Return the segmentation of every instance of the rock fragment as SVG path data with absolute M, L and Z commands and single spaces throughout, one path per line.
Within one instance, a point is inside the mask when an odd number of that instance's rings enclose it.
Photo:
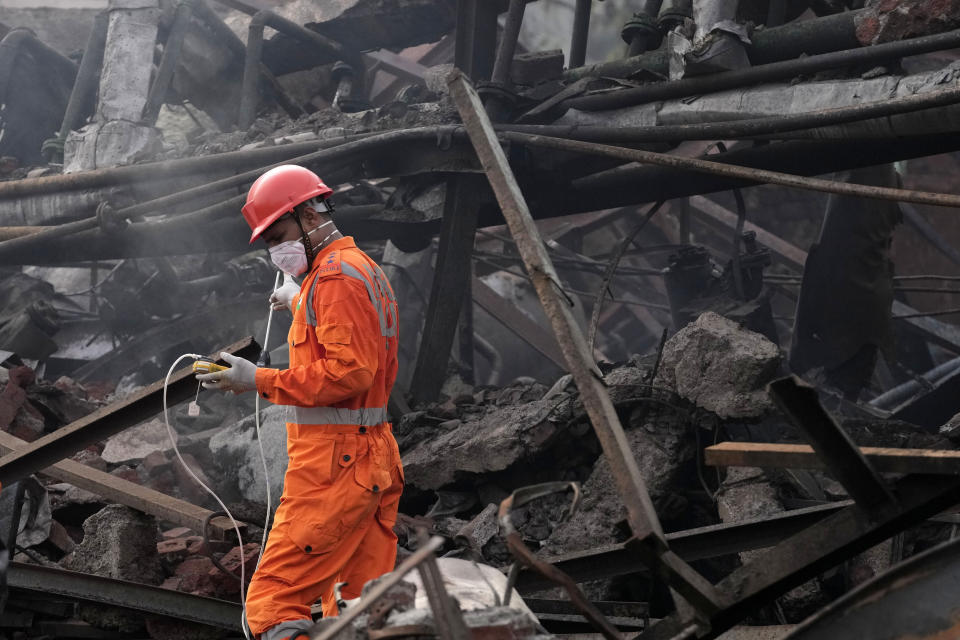
M 667 341 L 655 384 L 675 390 L 679 395 L 700 407 L 725 418 L 740 418 L 759 417 L 773 408 L 766 394 L 764 387 L 776 374 L 781 362 L 781 355 L 777 346 L 760 334 L 740 328 L 737 324 L 713 312 L 707 312 L 678 332 Z

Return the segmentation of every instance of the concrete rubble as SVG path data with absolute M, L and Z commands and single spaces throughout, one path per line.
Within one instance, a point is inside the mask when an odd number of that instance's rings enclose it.
M 925 0 L 746 3 L 535 0 L 526 6 L 514 59 L 495 60 L 511 29 L 507 1 L 439 0 L 238 1 L 86 0 L 76 6 L 23 0 L 0 8 L 0 468 L 11 452 L 96 425 L 103 430 L 0 492 L 0 541 L 13 540 L 11 572 L 33 565 L 132 582 L 237 605 L 261 552 L 261 535 L 281 497 L 287 463 L 286 408 L 263 402 L 256 421 L 254 399 L 193 389 L 170 407 L 171 438 L 153 387 L 183 353 L 212 353 L 252 335 L 275 367 L 286 368 L 289 314 L 265 315 L 276 271 L 237 212 L 253 176 L 274 163 L 308 164 L 335 188 L 336 223 L 385 269 L 400 302 L 399 371 L 388 411 L 404 463 L 405 488 L 396 525 L 399 563 L 439 535 L 435 558 L 443 583 L 475 637 L 538 638 L 594 632 L 566 592 L 528 567 L 516 573 L 509 606 L 503 604 L 518 539 L 541 560 L 566 567 L 619 634 L 668 628 L 667 637 L 702 637 L 707 627 L 669 627 L 684 614 L 665 578 L 681 562 L 709 583 L 755 599 L 720 638 L 778 640 L 804 632 L 801 623 L 898 564 L 954 538 L 959 514 L 933 512 L 903 527 L 882 524 L 928 488 L 925 473 L 900 468 L 853 483 L 839 471 L 862 462 L 849 446 L 924 450 L 917 458 L 950 458 L 960 441 L 960 331 L 956 330 L 960 225 L 933 205 L 950 205 L 957 153 L 960 3 Z M 0 617 L 0 640 L 64 637 L 220 640 L 240 632 L 82 598 L 60 600 L 13 587 Z M 743 592 L 746 571 L 768 572 L 795 562 L 782 541 L 803 528 L 776 523 L 821 510 L 846 525 L 820 535 L 823 548 L 865 529 L 830 567 L 823 561 L 771 597 Z M 358 640 L 439 635 L 443 622 L 431 608 L 423 576 L 414 570 L 341 636 Z M 477 133 L 457 96 L 455 66 L 469 76 L 497 130 L 525 207 L 513 207 L 488 187 L 499 169 L 478 161 Z M 503 222 L 527 208 L 556 272 L 552 288 L 586 341 L 556 333 L 557 314 L 546 314 L 524 243 Z M 623 568 L 660 536 L 635 540 L 637 511 L 652 515 L 677 554 L 671 566 Z M 578 484 L 583 498 L 571 513 L 569 494 L 552 494 L 513 508 L 508 519 L 518 536 L 509 544 L 498 509 L 519 488 L 559 481 Z M 622 453 L 634 462 L 654 513 L 624 502 L 622 465 L 602 431 L 603 420 L 623 426 Z M 829 419 L 791 412 L 776 390 L 789 375 L 812 386 Z M 814 464 L 787 466 L 776 447 L 813 444 Z M 609 155 L 609 146 L 669 154 L 662 164 Z M 759 448 L 738 450 L 736 463 L 714 465 L 706 459 L 719 443 Z M 587 42 L 570 42 L 576 8 L 591 10 Z M 796 364 L 818 350 L 832 352 L 828 374 Z M 239 522 L 236 533 L 203 485 L 213 488 Z M 834 349 L 823 325 L 834 325 L 849 349 Z M 716 161 L 721 169 L 683 165 L 690 157 Z M 866 505 L 862 492 L 872 490 L 891 502 Z M 254 17 L 267 23 L 259 52 Z M 782 183 L 754 168 L 791 174 Z M 850 499 L 864 512 L 846 521 Z

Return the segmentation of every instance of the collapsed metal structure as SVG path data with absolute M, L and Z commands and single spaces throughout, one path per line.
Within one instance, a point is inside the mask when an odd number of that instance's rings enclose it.
M 456 69 L 446 82 L 460 121 L 404 129 L 350 134 L 227 153 L 0 183 L 0 205 L 36 200 L 30 211 L 43 211 L 55 196 L 65 209 L 0 230 L 0 265 L 61 265 L 120 259 L 234 251 L 245 239 L 245 226 L 237 214 L 244 189 L 268 166 L 295 161 L 339 182 L 427 180 L 443 190 L 442 215 L 425 216 L 379 192 L 337 208 L 336 221 L 343 232 L 416 250 L 440 241 L 409 390 L 416 401 L 437 398 L 460 327 L 460 366 L 472 363 L 474 302 L 573 377 L 627 509 L 631 538 L 626 544 L 515 571 L 519 591 L 644 571 L 670 585 L 676 611 L 662 620 L 640 625 L 642 639 L 715 638 L 766 603 L 830 567 L 959 503 L 960 480 L 921 456 L 917 468 L 895 481 L 886 480 L 823 407 L 812 389 L 789 377 L 770 385 L 770 396 L 808 440 L 821 464 L 841 483 L 853 500 L 792 511 L 774 518 L 665 535 L 596 362 L 594 347 L 605 289 L 630 241 L 629 237 L 607 266 L 551 245 L 535 221 L 589 213 L 577 222 L 580 235 L 635 212 L 637 205 L 657 202 L 640 224 L 658 224 L 659 203 L 690 198 L 680 216 L 683 243 L 693 221 L 734 242 L 727 273 L 732 298 L 744 304 L 758 298 L 768 262 L 802 274 L 808 255 L 776 235 L 702 195 L 769 183 L 845 196 L 957 207 L 960 196 L 914 191 L 887 184 L 861 185 L 810 177 L 960 150 L 955 124 L 960 92 L 950 81 L 910 95 L 796 113 L 704 121 L 702 113 L 679 106 L 684 100 L 851 66 L 880 64 L 960 46 L 960 29 L 866 46 L 857 33 L 870 8 L 784 23 L 790 2 L 770 2 L 767 28 L 754 30 L 743 48 L 752 66 L 683 79 L 637 82 L 670 75 L 670 50 L 660 41 L 686 14 L 682 3 L 645 2 L 623 32 L 629 55 L 620 60 L 584 67 L 591 1 L 577 0 L 567 70 L 561 53 L 526 63 L 547 82 L 519 82 L 513 61 L 527 1 L 457 0 L 454 32 L 445 45 Z M 275 80 L 290 45 L 317 64 L 336 63 L 334 105 L 348 113 L 377 103 L 369 64 L 422 84 L 425 66 L 376 55 L 237 0 L 222 1 L 252 17 L 245 47 L 202 0 L 179 2 L 143 114 L 143 122 L 154 123 L 168 93 L 190 20 L 199 20 L 243 62 L 235 124 L 248 129 L 266 101 L 297 117 L 303 112 Z M 226 530 L 212 513 L 106 475 L 72 467 L 64 457 L 155 412 L 160 383 L 30 444 L 1 440 L 0 483 L 7 487 L 39 471 L 196 530 Z M 233 628 L 238 614 L 221 603 L 75 575 L 13 563 L 0 558 L 8 589 L 54 593 Z M 479 228 L 504 222 L 549 321 L 550 331 L 523 317 L 473 275 L 473 250 Z M 653 344 L 671 322 L 679 326 L 710 294 L 689 291 L 711 268 L 703 252 L 681 250 L 659 290 L 669 305 L 646 305 L 633 312 L 640 332 Z M 81 61 L 58 136 L 43 147 L 50 156 L 62 153 L 64 139 L 83 121 L 106 38 L 105 20 L 100 20 Z M 395 576 L 419 566 L 429 591 L 438 636 L 461 640 L 471 633 L 430 564 L 437 545 L 429 543 L 402 565 Z M 589 332 L 585 337 L 555 267 L 565 258 L 606 270 Z M 863 614 L 848 632 L 867 637 L 942 637 L 958 628 L 952 602 L 947 599 L 930 604 L 942 617 L 924 627 L 894 630 L 886 619 Z M 960 329 L 894 301 L 891 320 L 938 348 L 960 355 Z M 713 585 L 689 565 L 695 559 L 768 546 L 764 555 Z M 896 570 L 913 575 L 956 575 L 956 544 Z M 660 153 L 675 143 L 716 140 L 759 142 L 699 158 Z M 15 30 L 0 41 L 0 52 L 30 48 L 35 57 L 52 55 L 35 38 Z M 614 626 L 573 587 L 569 596 L 606 637 L 619 636 Z M 882 406 L 859 408 L 873 416 L 905 415 L 922 384 Z M 832 637 L 830 611 L 790 637 Z M 310 637 L 328 640 L 346 628 L 358 613 L 315 628 Z M 643 106 L 674 100 L 673 121 L 651 120 Z M 898 596 L 901 585 L 881 593 L 851 594 L 853 603 Z M 191 392 L 182 371 L 170 387 L 171 398 L 187 398 Z M 769 308 L 746 322 L 777 331 Z M 957 376 L 950 368 L 930 381 L 934 387 Z M 227 350 L 252 354 L 256 345 L 247 340 Z M 924 228 L 932 242 L 947 250 L 934 229 Z M 282 34 L 264 42 L 265 26 Z M 407 399 L 395 397 L 393 409 L 401 412 Z M 712 113 L 731 109 L 718 98 Z M 497 45 L 499 14 L 507 14 Z M 657 118 L 672 113 L 659 103 Z

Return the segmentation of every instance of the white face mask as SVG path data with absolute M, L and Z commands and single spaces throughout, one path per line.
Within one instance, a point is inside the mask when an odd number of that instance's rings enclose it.
M 304 273 L 307 269 L 307 258 L 305 249 L 302 243 L 298 240 L 291 240 L 279 244 L 269 249 L 270 256 L 272 261 L 279 270 L 292 276 L 298 276 Z
M 272 262 L 283 272 L 297 277 L 307 271 L 308 263 L 305 248 L 300 240 L 291 240 L 279 244 L 269 249 Z M 307 233 L 309 235 L 326 226 L 332 224 L 332 219 L 316 227 Z M 321 244 L 330 238 L 331 233 Z

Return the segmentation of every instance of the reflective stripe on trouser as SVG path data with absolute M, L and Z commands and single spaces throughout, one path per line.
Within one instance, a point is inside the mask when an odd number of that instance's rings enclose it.
M 310 618 L 310 606 L 322 597 L 324 615 L 337 615 L 332 589 L 337 582 L 350 582 L 342 591 L 344 599 L 358 598 L 364 583 L 394 569 L 397 537 L 392 531 L 403 486 L 402 468 L 396 443 L 387 425 L 369 427 L 362 433 L 353 428 L 330 426 L 300 430 L 298 425 L 289 425 L 288 429 L 309 452 L 307 460 L 292 452 L 284 482 L 283 497 L 262 558 L 248 590 L 246 605 L 248 622 L 253 633 L 267 640 L 266 632 L 281 624 Z M 295 445 L 290 452 L 302 450 Z
M 373 426 L 389 421 L 389 410 L 385 407 L 352 409 L 333 407 L 292 407 L 288 411 L 288 421 L 301 424 Z
M 300 631 L 307 631 L 315 625 L 312 619 L 302 619 L 298 620 L 286 621 L 272 627 L 261 635 L 261 640 L 282 640 L 290 637 Z

